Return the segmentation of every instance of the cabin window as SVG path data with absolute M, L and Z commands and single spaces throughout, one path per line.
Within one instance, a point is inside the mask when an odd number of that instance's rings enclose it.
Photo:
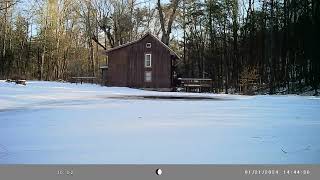
M 145 67 L 151 67 L 151 54 L 145 54 Z
M 151 82 L 152 80 L 152 72 L 150 71 L 146 71 L 145 74 L 145 82 Z
M 151 43 L 146 43 L 146 48 L 151 48 Z

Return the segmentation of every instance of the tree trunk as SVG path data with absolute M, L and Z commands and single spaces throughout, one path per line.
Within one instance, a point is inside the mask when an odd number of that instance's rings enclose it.
M 165 21 L 161 4 L 161 0 L 158 0 L 157 2 L 157 6 L 159 14 L 160 23 L 161 27 L 162 35 L 161 41 L 165 44 L 168 45 L 169 43 L 171 31 L 173 22 L 175 18 L 175 14 L 178 7 L 179 0 L 172 0 L 172 11 L 169 17 L 169 19 L 167 27 L 165 27 Z

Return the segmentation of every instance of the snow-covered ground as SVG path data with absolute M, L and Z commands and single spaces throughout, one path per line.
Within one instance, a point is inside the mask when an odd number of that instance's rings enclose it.
M 0 81 L 0 164 L 35 164 L 77 163 L 84 164 L 173 164 L 267 164 L 320 164 L 320 99 L 312 96 L 248 96 L 155 92 L 115 87 L 102 87 L 97 85 L 31 81 L 25 86 Z M 212 97 L 215 99 L 153 99 L 133 98 L 136 96 L 189 96 Z

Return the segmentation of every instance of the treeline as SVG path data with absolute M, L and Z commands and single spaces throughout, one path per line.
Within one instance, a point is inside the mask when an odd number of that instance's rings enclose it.
M 153 26 L 154 22 L 155 10 L 150 8 L 151 4 L 146 2 L 142 7 L 139 1 L 97 0 L 33 0 L 29 1 L 17 0 L 0 0 L 0 79 L 11 78 L 15 76 L 30 79 L 50 80 L 67 79 L 73 76 L 100 76 L 99 65 L 106 65 L 106 57 L 103 50 L 120 45 L 133 40 L 137 38 Z
M 313 89 L 316 95 L 319 87 L 320 77 L 320 0 L 173 0 L 169 1 L 153 0 L 34 0 L 30 1 L 0 0 L 0 78 L 9 78 L 13 76 L 24 77 L 30 79 L 53 80 L 62 79 L 66 80 L 73 76 L 100 76 L 99 66 L 105 64 L 107 60 L 104 54 L 104 50 L 132 41 L 149 32 L 161 38 L 164 43 L 169 45 L 181 55 L 181 61 L 177 62 L 178 77 L 207 78 L 213 78 L 215 92 L 238 93 L 251 93 L 261 91 L 272 94 L 281 91 L 285 93 L 297 93 Z
M 297 93 L 312 89 L 316 95 L 319 87 L 320 73 L 320 1 L 314 0 L 249 0 L 245 1 L 231 0 L 209 0 L 205 1 L 185 0 L 181 7 L 182 13 L 180 20 L 181 27 L 184 31 L 184 40 L 181 46 L 184 47 L 184 62 L 180 72 L 182 76 L 197 77 L 209 77 L 214 80 L 216 92 L 232 90 L 237 92 L 241 91 L 245 93 L 253 93 L 253 91 L 265 90 L 271 94 L 280 91 L 284 93 Z

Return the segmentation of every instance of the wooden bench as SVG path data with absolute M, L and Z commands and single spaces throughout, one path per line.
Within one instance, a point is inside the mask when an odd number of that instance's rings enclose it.
M 26 80 L 18 79 L 8 79 L 4 82 L 12 83 L 13 83 L 13 82 L 17 84 L 26 85 Z
M 211 92 L 213 87 L 213 83 L 212 79 L 196 78 L 178 78 L 179 83 L 182 88 L 187 92 Z
M 26 80 L 16 80 L 15 83 L 17 84 L 26 85 Z

